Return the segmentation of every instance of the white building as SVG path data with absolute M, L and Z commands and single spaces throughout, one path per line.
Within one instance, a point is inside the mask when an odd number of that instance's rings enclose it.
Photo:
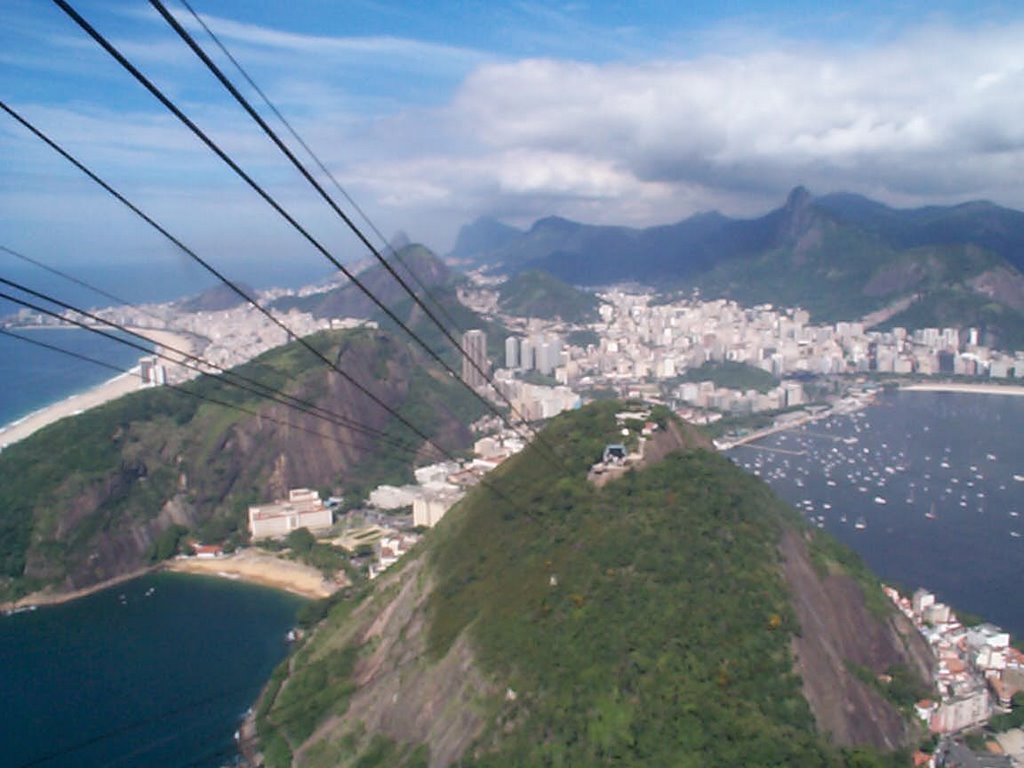
M 283 536 L 300 528 L 306 528 L 310 530 L 325 530 L 333 524 L 332 512 L 323 503 L 317 491 L 301 488 L 289 490 L 288 500 L 279 500 L 267 505 L 254 505 L 249 507 L 249 528 L 252 539 L 257 539 Z
M 442 488 L 434 489 L 425 489 L 423 494 L 413 502 L 413 521 L 415 526 L 432 527 L 438 523 L 452 506 L 464 495 L 461 490 L 454 488 Z

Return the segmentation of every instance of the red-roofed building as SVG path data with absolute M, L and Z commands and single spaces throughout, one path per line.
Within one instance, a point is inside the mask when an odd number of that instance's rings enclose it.
M 220 545 L 212 545 L 196 544 L 192 546 L 197 558 L 206 559 L 211 559 L 220 557 L 224 555 L 223 547 Z

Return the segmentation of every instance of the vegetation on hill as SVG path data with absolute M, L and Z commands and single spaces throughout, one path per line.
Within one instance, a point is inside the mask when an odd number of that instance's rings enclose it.
M 295 343 L 267 353 L 235 370 L 244 375 L 409 442 L 406 452 L 343 426 L 295 412 L 208 377 L 194 382 L 185 389 L 256 412 L 251 415 L 166 388 L 143 390 L 50 426 L 0 452 L 0 599 L 13 598 L 44 585 L 75 589 L 127 572 L 173 553 L 185 530 L 236 540 L 244 537 L 247 505 L 285 495 L 289 487 L 340 488 L 347 494 L 364 492 L 380 482 L 411 480 L 412 462 L 434 456 L 392 418 Z M 452 451 L 467 447 L 471 437 L 464 425 L 481 415 L 484 407 L 458 384 L 385 332 L 354 331 L 321 333 L 310 341 L 415 425 Z
M 854 320 L 903 300 L 918 298 L 921 306 L 900 315 L 899 323 L 912 329 L 941 321 L 948 325 L 982 327 L 991 346 L 1018 347 L 1024 322 L 1024 235 L 1020 235 L 1024 214 L 984 203 L 901 211 L 852 195 L 832 195 L 814 199 L 804 188 L 796 188 L 783 206 L 756 219 L 741 220 L 705 213 L 671 225 L 639 229 L 588 225 L 557 218 L 540 219 L 528 232 L 508 233 L 499 252 L 508 273 L 540 269 L 568 282 L 602 285 L 632 281 L 671 291 L 699 289 L 706 298 L 729 297 L 746 304 L 768 303 L 807 308 L 816 321 Z
M 577 323 L 590 322 L 597 319 L 598 302 L 595 295 L 581 291 L 542 271 L 527 271 L 515 275 L 499 286 L 499 308 L 511 315 L 549 319 L 559 318 L 566 322 Z
M 912 328 L 927 327 L 975 327 L 980 330 L 983 343 L 1013 349 L 1024 349 L 1024 314 L 1016 311 L 1004 304 L 981 295 L 960 285 L 951 285 L 931 292 L 881 325 L 883 329 L 898 327 Z
M 731 361 L 708 361 L 699 367 L 687 370 L 678 380 L 682 382 L 702 382 L 709 381 L 719 388 L 726 388 L 744 391 L 752 389 L 764 393 L 778 386 L 780 381 L 765 370 L 743 363 Z
M 384 765 L 374 754 L 388 753 L 387 765 L 533 766 L 612 765 L 880 766 L 901 764 L 904 756 L 886 756 L 861 748 L 838 749 L 819 735 L 795 670 L 790 641 L 800 631 L 780 569 L 778 542 L 784 531 L 802 527 L 795 513 L 762 484 L 713 452 L 691 446 L 704 444 L 661 410 L 653 418 L 679 431 L 678 450 L 599 489 L 587 481 L 587 471 L 608 442 L 622 439 L 614 415 L 624 404 L 605 401 L 555 419 L 542 434 L 557 460 L 536 443 L 490 475 L 489 480 L 449 513 L 420 550 L 361 599 L 339 602 L 290 665 L 283 665 L 260 702 L 261 737 L 269 766 Z M 458 690 L 445 699 L 429 698 L 454 657 L 460 679 L 475 680 L 469 702 Z M 453 728 L 468 748 L 452 753 Z M 417 713 L 407 724 L 397 711 Z M 421 721 L 433 717 L 443 732 Z

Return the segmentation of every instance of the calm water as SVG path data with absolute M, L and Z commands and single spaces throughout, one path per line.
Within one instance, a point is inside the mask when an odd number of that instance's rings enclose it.
M 0 425 L 5 425 L 33 411 L 104 382 L 118 374 L 109 369 L 4 335 L 0 336 Z M 16 331 L 19 335 L 107 362 L 123 369 L 133 367 L 144 353 L 137 349 L 115 342 L 84 329 L 55 329 Z
M 778 494 L 859 553 L 882 578 L 909 590 L 923 585 L 957 608 L 979 614 L 1024 638 L 1024 483 L 1014 479 L 1014 474 L 1024 479 L 1024 398 L 1015 396 L 901 392 L 882 395 L 876 405 L 850 416 L 831 418 L 733 450 L 730 457 L 770 483 Z
M 287 650 L 284 640 L 302 600 L 283 593 L 221 579 L 157 573 L 71 603 L 0 618 L 0 736 L 4 766 L 73 766 L 80 768 L 107 766 L 142 766 L 156 768 L 220 766 L 234 755 L 233 736 L 241 717 Z
M 33 411 L 104 382 L 116 374 L 108 369 L 0 335 L 0 427 Z M 131 303 L 167 302 L 203 291 L 217 282 L 208 273 L 186 260 L 172 260 L 158 263 L 91 266 L 53 264 L 62 271 Z M 83 308 L 112 305 L 113 301 L 85 288 L 0 252 L 0 275 Z M 21 333 L 57 346 L 125 368 L 133 366 L 142 352 L 83 330 L 61 329 Z M 323 279 L 327 271 L 319 262 L 308 261 L 297 264 L 290 259 L 240 268 L 228 265 L 225 271 L 229 276 L 258 289 L 275 286 L 296 287 Z M 0 317 L 17 312 L 18 306 L 0 299 Z

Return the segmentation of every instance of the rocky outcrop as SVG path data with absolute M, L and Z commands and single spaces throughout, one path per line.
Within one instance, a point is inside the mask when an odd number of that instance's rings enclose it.
M 159 535 L 175 524 L 194 530 L 214 516 L 241 520 L 247 502 L 283 497 L 292 487 L 337 488 L 365 478 L 368 466 L 390 447 L 350 423 L 380 431 L 396 429 L 394 416 L 359 392 L 355 385 L 312 359 L 296 366 L 293 357 L 308 354 L 292 345 L 267 354 L 262 369 L 248 373 L 258 379 L 277 366 L 288 366 L 289 380 L 280 384 L 291 395 L 340 417 L 331 422 L 266 400 L 243 400 L 247 413 L 193 403 L 168 392 L 150 390 L 134 394 L 131 406 L 118 401 L 80 416 L 95 447 L 83 452 L 64 441 L 58 448 L 34 451 L 45 458 L 17 471 L 38 472 L 42 478 L 61 478 L 57 484 L 32 486 L 38 496 L 25 502 L 35 509 L 22 578 L 34 586 L 77 590 L 147 566 Z M 408 346 L 396 342 L 387 333 L 359 331 L 336 337 L 332 353 L 341 357 L 340 367 L 393 409 L 413 409 L 430 413 L 432 422 L 422 427 L 435 435 L 434 441 L 449 450 L 468 446 L 472 436 L 450 405 L 458 386 L 444 377 L 422 376 L 422 362 Z M 409 450 L 395 460 L 438 459 L 437 450 L 413 437 Z M 222 399 L 239 399 L 238 389 L 208 388 L 205 392 Z M 25 442 L 30 442 L 51 439 L 41 434 Z
M 801 630 L 792 642 L 797 668 L 803 682 L 803 690 L 820 730 L 840 746 L 870 746 L 883 750 L 893 750 L 906 746 L 913 735 L 904 716 L 876 690 L 857 677 L 852 670 L 855 665 L 880 675 L 893 665 L 907 665 L 924 680 L 929 679 L 932 665 L 931 653 L 921 637 L 905 618 L 894 611 L 884 620 L 869 611 L 861 585 L 847 573 L 831 572 L 822 576 L 811 561 L 807 539 L 794 529 L 784 533 L 781 543 L 782 568 Z

